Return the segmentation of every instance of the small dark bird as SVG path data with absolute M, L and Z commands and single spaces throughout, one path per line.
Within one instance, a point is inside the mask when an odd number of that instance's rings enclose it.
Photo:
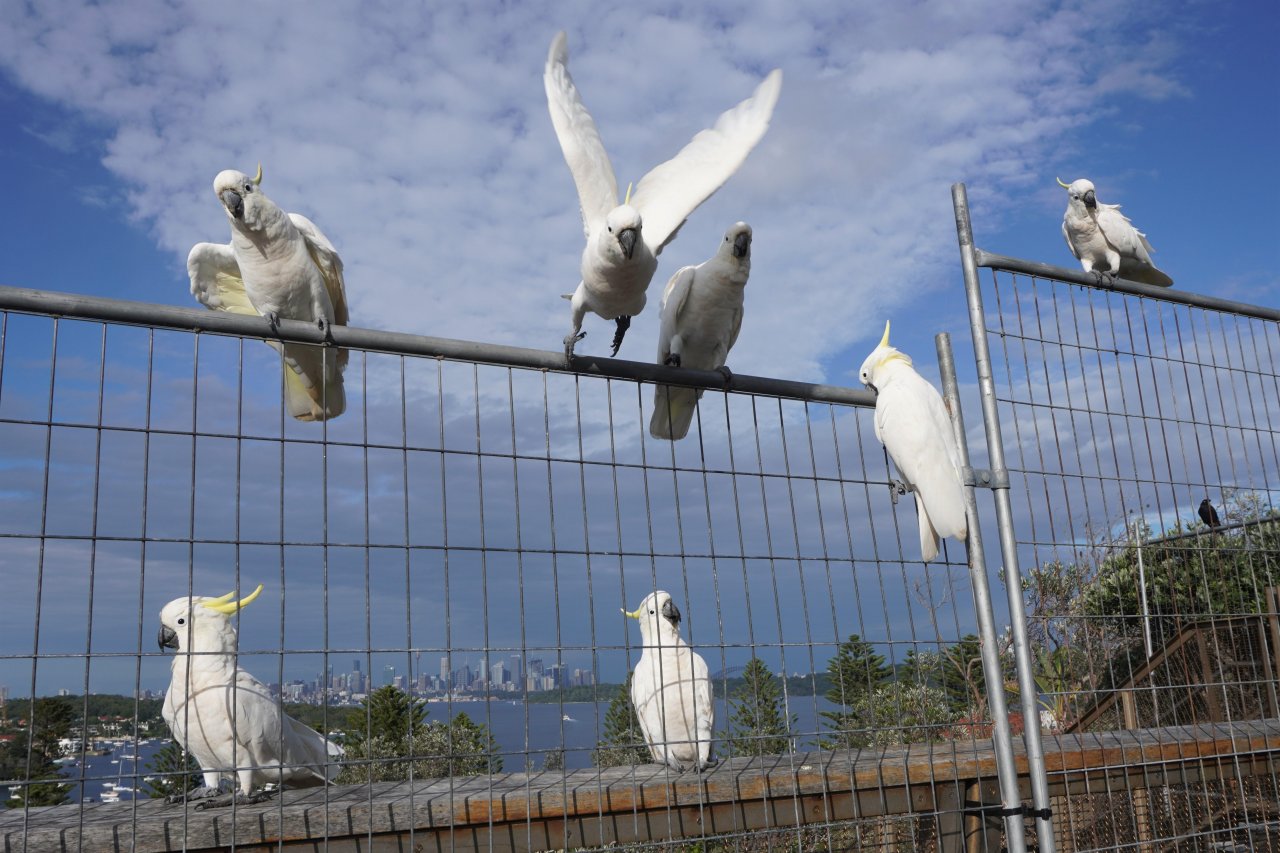
M 1198 513 L 1203 522 L 1212 529 L 1217 529 L 1221 524 L 1218 514 L 1207 496 L 1199 506 Z

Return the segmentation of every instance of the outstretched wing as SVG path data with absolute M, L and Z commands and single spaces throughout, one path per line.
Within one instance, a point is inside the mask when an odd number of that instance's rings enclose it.
M 1136 229 L 1129 218 L 1122 214 L 1119 205 L 1098 204 L 1097 222 L 1107 240 L 1123 256 L 1147 264 L 1151 264 L 1150 253 L 1152 249 L 1144 234 Z
M 335 315 L 332 322 L 336 325 L 347 325 L 349 320 L 342 261 L 333 245 L 314 223 L 306 217 L 296 213 L 289 213 L 290 219 L 304 239 L 310 256 L 322 275 Z
M 567 67 L 568 57 L 566 33 L 560 32 L 553 38 L 544 73 L 544 82 L 550 115 L 564 156 L 577 188 L 585 232 L 589 237 L 593 227 L 604 221 L 610 211 L 617 206 L 617 185 L 615 175 L 594 121 L 583 103 Z
M 255 316 L 259 315 L 248 297 L 234 252 L 230 244 L 197 243 L 190 252 L 187 263 L 191 294 L 208 309 Z
M 700 132 L 676 156 L 654 168 L 638 183 L 632 198 L 632 205 L 642 214 L 644 239 L 655 256 L 670 241 L 688 216 L 720 187 L 740 166 L 767 130 L 781 88 L 782 72 L 776 68 L 759 85 L 751 96 L 721 115 L 712 128 Z

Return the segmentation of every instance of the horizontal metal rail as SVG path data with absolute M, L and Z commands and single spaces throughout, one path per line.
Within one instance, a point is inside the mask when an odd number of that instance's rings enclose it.
M 1202 294 L 1162 287 L 1116 278 L 1112 284 L 1104 284 L 1092 273 L 990 253 L 975 248 L 977 266 L 1052 279 L 1094 288 L 1148 297 L 1164 301 L 1231 313 L 1264 320 L 1280 321 L 1280 309 L 1264 307 Z
M 332 326 L 327 332 L 308 322 L 281 319 L 278 330 L 273 330 L 265 318 L 207 310 L 57 292 L 0 286 L 0 310 L 191 332 L 219 334 L 307 344 L 327 345 L 392 354 L 433 357 L 562 373 L 624 379 L 835 404 L 874 408 L 874 393 L 837 386 L 739 374 L 727 377 L 721 372 L 690 369 L 590 355 L 576 355 L 569 359 L 561 351 L 548 351 L 347 326 Z

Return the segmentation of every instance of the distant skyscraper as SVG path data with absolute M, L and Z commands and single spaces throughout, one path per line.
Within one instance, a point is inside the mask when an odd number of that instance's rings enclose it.
M 361 673 L 361 665 L 359 659 L 353 659 L 353 673 Z
M 391 685 L 394 683 L 395 675 L 395 666 L 388 664 L 383 667 L 384 675 L 384 684 Z
M 440 667 L 439 678 L 442 683 L 448 684 L 450 680 L 450 671 L 448 657 L 440 657 Z

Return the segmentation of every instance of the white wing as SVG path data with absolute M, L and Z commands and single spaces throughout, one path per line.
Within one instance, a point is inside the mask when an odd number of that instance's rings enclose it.
M 780 92 L 782 72 L 776 68 L 759 84 L 753 95 L 721 115 L 711 129 L 703 130 L 673 158 L 656 167 L 640 180 L 632 197 L 632 205 L 639 210 L 643 219 L 643 236 L 651 251 L 657 255 L 674 236 L 689 214 L 714 193 L 738 169 L 766 131 Z
M 1062 232 L 1068 246 L 1073 256 L 1078 260 L 1080 259 L 1080 253 L 1077 249 L 1072 240 L 1071 233 L 1067 217 L 1063 217 Z
M 187 263 L 191 292 L 195 298 L 209 309 L 258 316 L 258 312 L 249 300 L 234 252 L 230 244 L 197 243 L 190 252 Z
M 695 705 L 698 715 L 696 728 L 697 742 L 698 768 L 700 769 L 706 765 L 709 759 L 714 721 L 714 706 L 712 698 L 712 686 L 707 665 L 704 659 L 698 653 L 693 653 L 693 675 L 695 682 Z
M 1144 235 L 1136 229 L 1128 218 L 1121 213 L 1119 205 L 1098 204 L 1097 222 L 1107 240 L 1122 256 L 1151 265 L 1150 252 L 1151 248 Z
M 653 701 L 659 688 L 657 683 L 650 656 L 643 654 L 634 671 L 631 688 L 631 698 L 639 724 L 652 758 L 659 762 L 664 761 L 663 748 L 663 727 L 658 710 L 658 703 Z
M 936 389 L 909 368 L 896 388 L 886 388 L 876 411 L 876 432 L 902 476 L 915 487 L 916 494 L 927 509 L 929 519 L 938 535 L 964 539 L 967 532 L 963 490 L 959 473 L 959 456 L 946 407 Z
M 663 363 L 670 353 L 670 341 L 678 332 L 680 315 L 688 296 L 692 289 L 697 270 L 697 266 L 687 266 L 679 269 L 671 278 L 665 288 L 661 304 L 658 363 Z
M 289 214 L 291 221 L 304 238 L 310 256 L 321 273 L 335 314 L 333 323 L 337 325 L 347 325 L 349 320 L 342 261 L 333 245 L 313 222 L 300 214 L 293 213 Z
M 616 178 L 596 125 L 582 101 L 568 69 L 567 37 L 563 31 L 554 38 L 550 48 L 544 74 L 544 82 L 550 115 L 566 162 L 572 174 L 578 192 L 585 233 L 590 236 L 593 227 L 602 222 L 616 205 L 618 196 Z

